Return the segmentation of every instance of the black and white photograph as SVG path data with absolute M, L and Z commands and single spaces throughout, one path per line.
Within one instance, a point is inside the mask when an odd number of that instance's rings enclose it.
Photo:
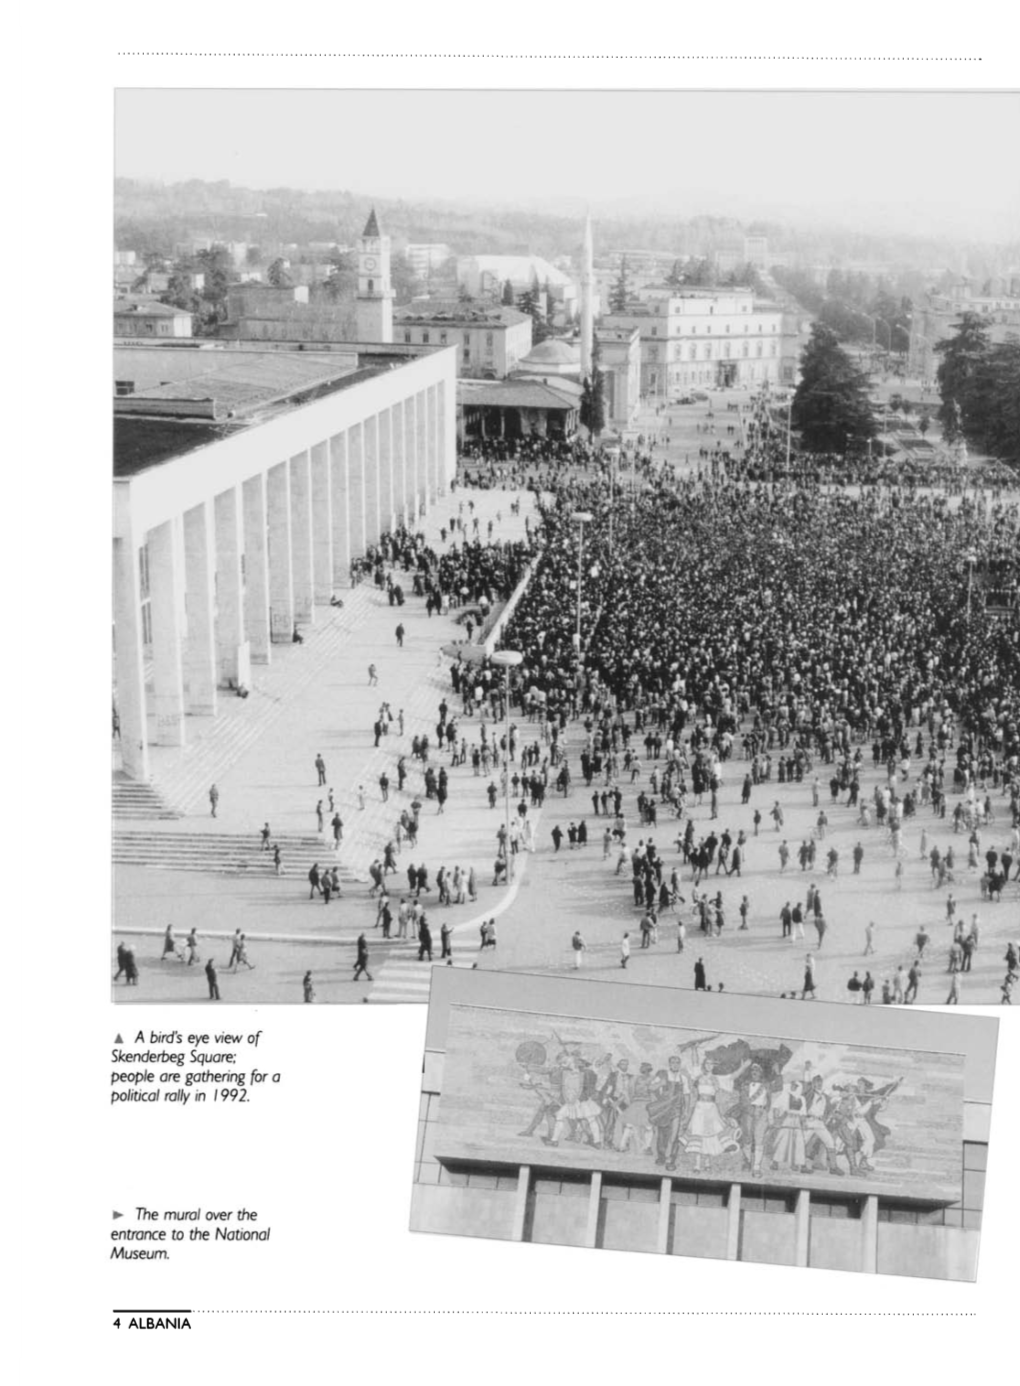
M 113 996 L 117 1003 L 426 1003 L 433 966 L 868 1005 L 1013 1005 L 1020 960 L 1020 191 L 997 138 L 1019 117 L 1015 92 L 313 90 L 121 88 L 114 103 Z
M 953 1280 L 975 1280 L 984 1196 L 998 1022 L 994 1019 L 895 1009 L 869 1015 L 826 1004 L 807 1008 L 770 998 L 697 995 L 557 978 L 436 970 L 429 1010 L 411 1213 L 411 1230 L 570 1246 Z

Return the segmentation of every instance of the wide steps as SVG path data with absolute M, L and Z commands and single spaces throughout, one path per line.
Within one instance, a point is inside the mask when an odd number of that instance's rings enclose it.
M 170 820 L 180 817 L 151 784 L 122 779 L 114 777 L 112 791 L 112 812 L 115 820 Z
M 258 834 L 231 834 L 116 830 L 113 839 L 113 861 L 123 865 L 138 865 L 153 869 L 201 871 L 240 875 L 251 873 L 264 876 L 274 875 L 273 853 L 262 851 Z M 339 864 L 342 881 L 349 883 L 355 879 L 347 862 L 337 862 L 331 846 L 322 838 L 293 835 L 280 835 L 272 840 L 280 846 L 283 865 L 288 877 L 302 877 L 316 863 L 323 867 Z

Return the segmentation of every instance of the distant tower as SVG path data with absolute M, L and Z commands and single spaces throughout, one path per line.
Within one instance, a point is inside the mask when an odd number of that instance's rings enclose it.
M 594 323 L 593 318 L 593 247 L 590 214 L 586 215 L 581 273 L 581 320 L 580 367 L 582 380 L 591 375 L 592 364 Z
M 390 280 L 390 237 L 381 235 L 374 207 L 358 244 L 358 284 L 356 302 L 357 341 L 390 344 L 393 340 L 392 303 L 393 296 Z

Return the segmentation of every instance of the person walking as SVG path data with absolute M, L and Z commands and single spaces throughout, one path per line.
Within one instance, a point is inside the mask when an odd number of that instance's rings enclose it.
M 864 951 L 864 956 L 867 956 L 875 952 L 874 943 L 875 925 L 874 921 L 869 921 L 866 926 L 865 933 L 865 937 L 866 945 Z
M 312 974 L 309 969 L 304 975 L 302 983 L 304 1003 L 313 1003 L 315 1000 L 315 993 L 312 981 Z
M 625 932 L 621 941 L 620 954 L 620 965 L 622 969 L 626 969 L 628 965 L 630 958 L 631 949 L 629 937 L 629 932 Z
M 702 959 L 700 956 L 694 964 L 694 989 L 697 991 L 708 991 L 707 985 L 706 970 Z
M 405 628 L 402 622 L 397 625 L 395 633 L 398 647 L 401 648 L 403 647 L 405 633 Z
M 445 920 L 441 927 L 440 933 L 441 945 L 441 960 L 452 957 L 451 938 L 452 940 L 452 930 Z M 481 946 L 484 946 L 484 937 L 483 942 Z
M 587 946 L 580 930 L 576 930 L 572 936 L 571 945 L 574 957 L 574 964 L 575 970 L 580 970 L 582 966 L 583 954 L 586 950 Z
M 269 822 L 264 823 L 260 834 L 261 842 L 261 852 L 269 852 L 271 849 L 271 832 Z
M 363 931 L 358 937 L 356 944 L 356 959 L 352 981 L 357 982 L 363 973 L 370 983 L 374 980 L 368 968 L 369 957 L 366 937 Z
M 418 934 L 419 944 L 418 960 L 422 961 L 427 956 L 429 962 L 433 962 L 432 951 L 432 935 L 424 913 L 420 921 Z
M 378 683 L 378 677 L 376 667 L 374 663 L 370 663 L 368 667 L 368 680 L 369 686 L 376 686 Z
M 325 763 L 321 753 L 317 753 L 314 763 L 318 778 L 318 786 L 325 786 L 327 780 Z
M 211 816 L 216 819 L 217 813 L 217 807 L 219 799 L 219 793 L 217 785 L 214 782 L 209 789 L 208 796 L 211 808 Z
M 210 957 L 205 968 L 205 973 L 207 978 L 209 993 L 209 999 L 218 1001 L 221 999 L 219 989 L 217 972 L 215 967 L 214 960 Z

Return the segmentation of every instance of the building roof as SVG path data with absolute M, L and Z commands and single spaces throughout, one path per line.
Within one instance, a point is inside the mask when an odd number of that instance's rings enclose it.
M 458 403 L 466 407 L 506 407 L 569 410 L 577 407 L 577 399 L 563 390 L 537 381 L 512 379 L 504 381 L 487 381 L 459 380 L 457 387 Z
M 578 365 L 580 360 L 580 350 L 578 344 L 555 338 L 550 338 L 532 347 L 520 366 L 559 365 Z
M 394 314 L 394 321 L 403 324 L 435 324 L 459 326 L 511 326 L 518 325 L 528 320 L 528 315 L 516 309 L 499 305 L 478 304 L 447 300 L 434 300 L 417 303 L 397 310 Z
M 160 317 L 191 316 L 188 310 L 183 309 L 148 299 L 136 298 L 114 299 L 114 316 L 134 315 L 139 316 L 156 316 Z
M 381 234 L 374 206 L 371 211 L 363 233 L 363 238 L 380 238 Z
M 503 280 L 509 279 L 513 282 L 531 282 L 536 276 L 541 287 L 548 281 L 551 286 L 564 287 L 573 283 L 571 277 L 541 257 L 525 255 L 483 255 L 463 257 L 462 263 L 473 263 L 480 274 L 488 273 Z

